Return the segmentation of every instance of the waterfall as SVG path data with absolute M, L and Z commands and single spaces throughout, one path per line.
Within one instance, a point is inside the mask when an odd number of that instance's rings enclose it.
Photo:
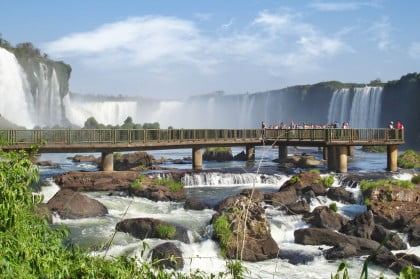
M 19 125 L 27 127 L 31 127 L 34 125 L 29 113 L 30 112 L 30 108 L 28 104 L 28 99 L 30 99 L 28 92 L 28 83 L 25 75 L 15 56 L 7 50 L 0 48 L 0 114 L 7 119 Z
M 360 128 L 372 128 L 379 127 L 379 121 L 381 105 L 383 87 L 375 87 L 367 86 L 362 88 L 355 88 L 355 90 L 350 113 L 350 123 L 351 127 Z
M 343 89 L 339 89 L 334 91 L 329 105 L 328 118 L 328 123 L 332 123 L 332 122 L 336 121 L 339 123 L 348 122 L 350 119 L 350 90 L 347 88 Z
M 186 174 L 182 179 L 182 183 L 187 186 L 230 186 L 234 185 L 241 186 L 253 186 L 255 181 L 255 186 L 272 186 L 279 187 L 289 178 L 284 175 L 269 175 L 265 174 L 245 173 L 231 173 L 209 172 L 204 173 L 200 173 Z

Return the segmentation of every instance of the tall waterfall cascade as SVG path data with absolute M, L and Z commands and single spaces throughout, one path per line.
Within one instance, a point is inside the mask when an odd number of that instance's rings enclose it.
M 349 122 L 350 126 L 356 128 L 375 128 L 379 127 L 379 121 L 381 109 L 382 94 L 383 88 L 381 87 L 366 86 L 366 87 L 350 89 L 337 89 L 333 94 L 330 102 L 328 114 L 328 123 L 336 121 L 340 123 Z

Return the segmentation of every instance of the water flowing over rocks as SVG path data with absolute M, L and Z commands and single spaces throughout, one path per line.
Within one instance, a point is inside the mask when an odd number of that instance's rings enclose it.
M 171 268 L 177 270 L 182 269 L 184 265 L 184 261 L 183 259 L 181 250 L 173 243 L 169 242 L 164 243 L 159 245 L 152 249 L 151 253 L 152 261 L 156 262 L 160 266 L 164 268 Z
M 174 240 L 178 240 L 185 243 L 190 243 L 187 229 L 175 224 L 168 223 L 157 219 L 149 218 L 133 218 L 131 219 L 126 219 L 116 224 L 116 230 L 122 232 L 128 233 L 137 238 L 141 239 L 152 238 L 169 239 Z M 164 234 L 159 230 L 163 227 L 170 227 L 175 229 L 174 234 Z
M 108 214 L 107 208 L 101 203 L 96 200 L 90 198 L 85 196 L 78 192 L 74 191 L 70 189 L 63 189 L 58 192 L 51 198 L 47 204 L 48 208 L 52 211 L 57 212 L 61 218 L 68 219 L 73 219 L 93 217 L 102 216 Z
M 138 175 L 136 172 L 132 171 L 110 172 L 101 172 L 103 171 L 91 172 L 76 171 L 74 172 L 70 172 L 58 175 L 54 177 L 55 183 L 64 189 L 71 189 L 77 191 L 100 191 L 123 190 L 128 190 L 133 182 L 137 179 Z
M 212 219 L 213 226 L 215 226 L 215 231 L 214 236 L 221 246 L 227 258 L 234 259 L 239 258 L 243 260 L 253 262 L 276 258 L 279 252 L 277 244 L 271 236 L 270 227 L 266 216 L 264 210 L 254 198 L 254 200 L 244 195 L 238 195 L 236 196 L 230 196 L 220 203 L 218 207 L 219 212 L 214 215 Z M 218 222 L 221 217 L 226 218 L 225 224 L 229 228 L 225 228 L 228 232 L 229 238 L 222 240 L 227 237 L 218 231 Z

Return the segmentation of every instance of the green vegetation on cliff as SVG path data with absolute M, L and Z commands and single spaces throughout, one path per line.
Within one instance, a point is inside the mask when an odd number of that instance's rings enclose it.
M 160 125 L 158 122 L 150 123 L 139 124 L 133 123 L 133 119 L 129 116 L 124 122 L 121 126 L 117 125 L 113 126 L 114 125 L 106 125 L 98 122 L 94 117 L 90 117 L 85 121 L 83 129 L 160 129 Z
M 363 146 L 362 149 L 362 151 L 372 153 L 382 153 L 387 152 L 387 150 L 386 146 Z
M 420 168 L 420 153 L 417 152 L 412 150 L 408 150 L 402 154 L 398 156 L 398 163 L 399 167 L 406 168 Z

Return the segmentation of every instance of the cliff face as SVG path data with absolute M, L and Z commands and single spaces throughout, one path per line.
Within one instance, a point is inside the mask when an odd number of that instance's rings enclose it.
M 397 120 L 401 120 L 405 128 L 406 143 L 406 147 L 415 148 L 420 149 L 420 108 L 419 110 L 420 102 L 420 74 L 416 73 L 411 73 L 401 77 L 399 80 L 387 82 L 384 86 L 381 116 L 381 122 L 387 125 L 392 120 L 395 122 Z

